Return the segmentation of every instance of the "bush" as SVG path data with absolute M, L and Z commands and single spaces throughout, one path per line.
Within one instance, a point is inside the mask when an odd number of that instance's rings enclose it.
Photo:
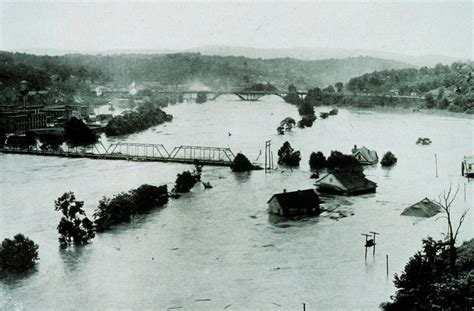
M 22 234 L 18 234 L 14 236 L 13 240 L 5 239 L 0 246 L 0 270 L 3 271 L 17 273 L 23 272 L 33 267 L 35 263 L 38 259 L 38 245 L 28 238 Z
M 162 206 L 168 202 L 168 195 L 167 186 L 163 185 L 158 187 L 145 184 L 136 189 L 121 193 L 116 195 L 110 199 L 105 197 L 101 200 L 93 215 L 97 231 L 101 232 L 107 230 L 113 225 L 125 222 L 130 222 L 134 215 L 144 213 L 153 208 Z
M 389 151 L 386 153 L 385 153 L 381 161 L 381 165 L 384 166 L 393 166 L 396 162 L 397 164 L 397 159 L 394 154 Z
M 455 105 L 456 104 L 450 103 L 447 109 L 447 110 L 451 112 L 463 112 L 463 108 Z
M 278 160 L 278 164 L 281 164 L 289 166 L 299 166 L 299 163 L 301 159 L 300 155 L 300 151 L 294 151 L 289 142 L 285 142 L 281 148 L 279 149 L 278 154 L 279 159 Z
M 312 152 L 310 156 L 309 163 L 311 171 L 312 170 L 317 170 L 324 169 L 326 166 L 326 158 L 322 152 L 318 151 L 319 152 Z
M 247 157 L 241 153 L 238 153 L 234 159 L 233 163 L 231 166 L 232 171 L 235 172 L 242 172 L 249 171 L 253 170 L 254 167 Z

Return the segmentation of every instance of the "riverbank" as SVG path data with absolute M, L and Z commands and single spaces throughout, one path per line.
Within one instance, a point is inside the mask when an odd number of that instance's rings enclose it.
M 404 108 L 406 107 L 397 107 L 377 106 L 370 108 L 363 108 L 351 106 L 345 106 L 341 108 L 351 111 L 362 111 L 373 112 L 386 113 L 409 114 L 420 114 L 436 116 L 441 117 L 451 117 L 470 120 L 474 120 L 474 114 L 458 113 L 445 110 L 433 109 L 421 109 L 414 107 Z M 325 106 L 328 107 L 333 107 L 331 106 Z

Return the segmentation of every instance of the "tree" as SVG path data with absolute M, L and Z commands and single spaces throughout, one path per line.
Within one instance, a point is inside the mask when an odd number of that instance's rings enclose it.
M 77 117 L 73 117 L 69 119 L 65 126 L 65 131 L 64 135 L 66 140 L 72 144 L 75 145 L 93 144 L 98 140 L 94 132 L 81 120 L 76 118 Z
M 95 237 L 94 227 L 92 222 L 87 217 L 83 209 L 84 201 L 77 201 L 73 192 L 66 192 L 55 201 L 55 210 L 60 211 L 63 215 L 57 228 L 60 236 L 59 241 L 62 247 L 68 247 L 71 243 L 78 244 L 86 244 Z
M 320 151 L 316 152 L 313 152 L 311 153 L 309 161 L 310 169 L 318 171 L 325 168 L 326 166 L 326 158 L 322 152 Z
M 343 90 L 343 84 L 342 82 L 339 82 L 335 83 L 336 92 L 339 93 L 341 93 Z
M 390 151 L 389 151 L 385 153 L 381 161 L 381 165 L 384 166 L 393 166 L 396 162 L 397 164 L 397 159 L 394 154 Z
M 360 163 L 351 155 L 345 155 L 338 151 L 332 151 L 326 162 L 328 170 L 333 170 L 346 171 L 354 173 L 362 173 L 363 169 Z
M 0 127 L 0 147 L 3 147 L 5 143 L 6 139 L 6 130 L 2 127 Z
M 175 187 L 174 185 L 173 191 L 177 193 L 185 193 L 190 191 L 191 189 L 198 181 L 195 175 L 188 171 L 185 171 L 180 174 L 177 174 L 177 178 L 175 182 Z
M 299 166 L 299 163 L 301 159 L 300 155 L 300 151 L 294 151 L 294 149 L 293 149 L 288 141 L 286 141 L 279 150 L 278 153 L 278 164 L 281 164 L 289 166 Z
M 462 245 L 456 250 L 460 259 L 457 265 L 458 273 L 453 274 L 450 268 L 449 257 L 449 246 L 443 241 L 436 241 L 431 238 L 428 238 L 423 241 L 423 249 L 410 258 L 401 275 L 395 275 L 394 284 L 398 289 L 395 296 L 392 297 L 393 301 L 380 304 L 381 308 L 386 311 L 407 310 L 468 310 L 472 303 L 470 300 L 474 295 L 474 288 L 472 285 L 472 270 L 474 266 L 474 238 Z
M 197 93 L 196 103 L 203 103 L 207 101 L 207 93 L 202 91 L 201 91 Z
M 280 127 L 278 128 L 281 128 L 287 131 L 291 131 L 295 126 L 296 125 L 296 121 L 292 118 L 290 117 L 288 117 L 284 119 L 280 122 Z
M 93 215 L 96 228 L 99 232 L 107 230 L 113 225 L 125 222 L 130 222 L 133 216 L 137 214 L 141 214 L 145 213 L 151 209 L 162 206 L 168 202 L 168 193 L 166 184 L 159 187 L 145 184 L 137 188 L 127 192 L 119 193 L 110 199 L 105 197 L 101 200 Z
M 436 104 L 435 101 L 434 96 L 430 93 L 426 93 L 424 97 L 425 97 L 425 102 L 426 108 L 430 109 L 434 108 Z
M 301 116 L 308 116 L 315 115 L 314 108 L 308 101 L 302 101 L 299 105 L 298 107 L 298 111 Z
M 455 247 L 459 232 L 462 225 L 469 210 L 469 208 L 464 209 L 462 214 L 457 223 L 458 224 L 453 224 L 454 221 L 452 217 L 452 205 L 455 200 L 457 195 L 459 191 L 459 185 L 454 193 L 452 193 L 452 187 L 450 184 L 448 191 L 444 191 L 438 202 L 445 214 L 444 218 L 447 220 L 448 228 L 447 239 L 447 243 L 449 247 L 449 260 L 451 271 L 454 273 L 456 270 L 456 259 L 457 261 L 456 247 Z
M 35 263 L 38 259 L 38 245 L 28 238 L 21 234 L 16 234 L 12 240 L 8 239 L 3 240 L 2 244 L 0 246 L 0 271 L 5 271 L 9 272 L 20 273 L 25 271 L 33 267 Z
M 254 167 L 247 157 L 241 153 L 238 153 L 235 157 L 232 165 L 231 168 L 233 172 L 242 172 L 249 171 L 253 170 Z

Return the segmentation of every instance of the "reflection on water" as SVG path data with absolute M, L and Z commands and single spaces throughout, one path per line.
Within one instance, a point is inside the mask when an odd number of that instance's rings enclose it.
M 175 116 L 173 122 L 131 135 L 112 139 L 102 138 L 103 144 L 118 141 L 164 144 L 169 150 L 178 145 L 196 145 L 230 147 L 234 153 L 241 152 L 254 161 L 264 149 L 266 140 L 271 140 L 274 155 L 286 139 L 302 154 L 301 167 L 292 171 L 284 168 L 266 174 L 262 171 L 234 174 L 228 168 L 204 167 L 203 180 L 211 182 L 213 189 L 192 192 L 168 203 L 165 208 L 138 217 L 105 233 L 98 234 L 90 245 L 69 250 L 59 250 L 56 227 L 61 215 L 54 211 L 53 201 L 65 191 L 74 190 L 78 199 L 85 201 L 86 212 L 90 217 L 100 198 L 135 188 L 144 183 L 157 185 L 165 183 L 172 187 L 177 173 L 192 169 L 192 165 L 54 158 L 14 155 L 0 155 L 0 238 L 10 237 L 21 231 L 40 245 L 40 260 L 35 271 L 23 278 L 0 281 L 0 306 L 9 309 L 183 308 L 188 309 L 263 309 L 296 310 L 305 302 L 308 309 L 352 309 L 375 310 L 395 292 L 391 279 L 393 274 L 401 271 L 409 257 L 421 247 L 421 239 L 429 235 L 439 239 L 447 227 L 440 221 L 399 216 L 405 207 L 425 197 L 435 198 L 451 183 L 462 187 L 454 208 L 456 215 L 470 202 L 472 206 L 474 184 L 460 177 L 460 162 L 463 156 L 473 152 L 473 120 L 431 116 L 416 114 L 393 114 L 339 110 L 339 115 L 323 120 L 318 119 L 312 128 L 295 130 L 283 136 L 276 135 L 276 127 L 287 115 L 298 119 L 297 108 L 270 97 L 258 102 L 231 101 L 223 97 L 217 101 L 204 104 L 179 104 L 164 109 Z M 289 220 L 268 215 L 266 203 L 273 193 L 313 187 L 308 164 L 310 152 L 319 150 L 328 155 L 332 149 L 348 153 L 354 144 L 377 150 L 380 156 L 390 149 L 397 157 L 397 165 L 389 169 L 374 164 L 365 170 L 367 177 L 378 184 L 377 193 L 358 197 L 325 196 L 324 211 L 319 217 Z M 360 233 L 379 231 L 376 253 L 364 260 L 364 239 Z M 474 220 L 471 211 L 460 236 L 465 239 L 473 236 Z M 430 137 L 433 142 L 430 146 L 416 146 L 417 137 Z M 390 255 L 390 278 L 385 277 L 385 254 Z M 434 153 L 438 156 L 438 178 L 435 178 Z M 462 191 L 466 182 L 466 202 Z

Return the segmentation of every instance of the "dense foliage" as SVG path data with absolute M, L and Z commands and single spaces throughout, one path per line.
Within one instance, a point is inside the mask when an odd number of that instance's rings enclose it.
M 451 66 L 439 64 L 431 68 L 423 67 L 419 69 L 410 68 L 406 69 L 377 71 L 353 78 L 347 83 L 347 90 L 358 93 L 388 94 L 408 96 L 409 95 L 420 96 L 424 95 L 425 103 L 425 107 L 431 109 L 431 108 L 446 109 L 455 112 L 469 111 L 474 113 L 474 94 L 472 93 L 474 86 L 474 81 L 472 77 L 473 63 L 467 63 L 456 62 L 450 65 Z
M 19 273 L 23 272 L 33 267 L 35 263 L 38 259 L 38 245 L 28 238 L 21 234 L 16 234 L 12 240 L 8 239 L 3 240 L 2 244 L 0 246 L 0 271 Z
M 328 170 L 334 170 L 347 171 L 355 173 L 362 173 L 363 169 L 360 163 L 351 155 L 345 155 L 338 151 L 331 151 L 330 155 L 327 159 L 326 163 Z
M 265 84 L 260 83 L 256 83 L 243 89 L 244 91 L 263 92 L 274 92 L 278 90 L 275 86 L 269 83 Z
M 394 310 L 467 310 L 471 308 L 474 297 L 474 281 L 471 276 L 474 271 L 474 238 L 457 248 L 457 272 L 453 272 L 450 268 L 449 252 L 447 243 L 440 241 L 434 241 L 431 237 L 423 241 L 423 250 L 418 252 L 410 259 L 401 275 L 395 275 L 394 283 L 398 290 L 392 302 L 388 302 L 381 305 L 382 309 L 389 311 Z
M 66 192 L 55 201 L 55 211 L 61 211 L 62 215 L 63 215 L 57 228 L 60 236 L 59 241 L 62 247 L 68 247 L 71 243 L 78 244 L 86 244 L 95 237 L 94 227 L 92 222 L 87 217 L 83 209 L 84 201 L 77 201 L 73 192 Z
M 299 163 L 301 159 L 300 152 L 301 151 L 294 151 L 294 149 L 293 149 L 288 141 L 286 141 L 279 150 L 278 153 L 278 164 L 281 164 L 289 166 L 299 166 Z
M 113 225 L 130 221 L 134 215 L 144 213 L 153 208 L 162 206 L 168 202 L 168 195 L 167 186 L 163 185 L 158 187 L 145 184 L 138 188 L 125 192 L 116 195 L 112 198 L 107 198 L 105 197 L 101 200 L 93 215 L 96 228 L 99 232 L 107 230 Z
M 197 80 L 215 89 L 221 87 L 240 86 L 250 83 L 258 83 L 262 81 L 270 81 L 279 88 L 283 88 L 292 83 L 297 83 L 304 87 L 310 87 L 316 85 L 324 85 L 347 80 L 352 77 L 375 70 L 406 68 L 409 65 L 399 62 L 369 57 L 362 57 L 308 61 L 287 58 L 275 59 L 262 59 L 239 57 L 206 56 L 198 53 L 156 54 L 87 55 L 71 54 L 60 56 L 39 56 L 20 53 L 0 52 L 0 81 L 5 84 L 16 84 L 22 80 L 29 80 L 33 89 L 43 89 L 53 82 L 50 78 L 53 74 L 59 81 L 67 81 L 73 77 L 78 80 L 97 82 L 112 81 L 120 83 L 125 83 L 147 81 L 157 81 L 163 85 L 185 84 L 190 81 Z
M 393 153 L 389 151 L 386 153 L 385 153 L 381 161 L 381 165 L 384 166 L 392 166 L 397 163 L 397 159 Z
M 157 106 L 151 103 L 146 103 L 137 108 L 137 111 L 126 111 L 123 115 L 114 117 L 107 125 L 104 131 L 107 136 L 116 136 L 134 133 L 140 131 L 147 129 L 150 127 L 158 125 L 172 120 L 172 115 L 167 114 Z
M 69 119 L 64 127 L 64 137 L 67 142 L 73 145 L 85 145 L 92 144 L 97 142 L 97 137 L 95 133 L 81 120 L 76 118 L 77 117 L 73 117 Z
M 247 157 L 241 153 L 238 153 L 235 157 L 232 165 L 231 168 L 233 172 L 242 172 L 249 171 L 253 170 L 254 167 Z
M 326 162 L 327 162 L 326 158 L 322 152 L 320 151 L 316 152 L 312 152 L 310 156 L 309 163 L 310 168 L 311 170 L 315 170 L 317 171 L 326 168 L 327 164 Z

